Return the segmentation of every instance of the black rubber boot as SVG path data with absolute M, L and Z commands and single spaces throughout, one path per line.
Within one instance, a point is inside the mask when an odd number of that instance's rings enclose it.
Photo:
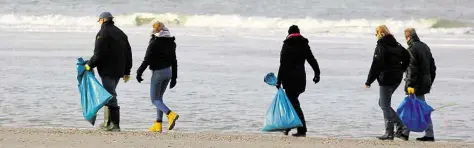
M 286 136 L 288 136 L 290 131 L 292 130 L 288 129 L 281 132 Z
M 393 122 L 389 121 L 390 120 L 385 120 L 385 128 L 386 128 L 385 133 L 384 135 L 377 137 L 379 140 L 393 140 L 394 138 L 394 126 Z
M 105 130 L 109 127 L 110 123 L 110 111 L 108 107 L 106 106 L 104 106 L 104 122 L 99 125 L 100 129 Z
M 120 119 L 120 107 L 118 106 L 116 107 L 109 107 L 110 113 L 110 122 L 111 122 L 107 129 L 107 131 L 118 132 L 120 132 L 120 125 L 119 127 Z
M 306 137 L 306 133 L 296 133 L 291 135 L 294 137 Z

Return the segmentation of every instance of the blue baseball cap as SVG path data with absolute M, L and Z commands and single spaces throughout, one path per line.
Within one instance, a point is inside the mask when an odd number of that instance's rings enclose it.
M 102 12 L 99 17 L 99 21 L 100 19 L 109 18 L 114 18 L 110 12 Z

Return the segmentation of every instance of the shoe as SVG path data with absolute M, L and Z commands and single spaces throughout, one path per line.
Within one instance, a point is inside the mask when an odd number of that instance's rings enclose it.
M 285 130 L 281 132 L 286 136 L 288 136 L 290 131 L 291 130 Z
M 103 130 L 106 130 L 110 124 L 109 114 L 110 112 L 108 107 L 106 106 L 104 106 L 104 122 L 99 125 L 99 128 Z
M 293 137 L 306 137 L 306 133 L 295 133 L 297 134 L 292 134 Z
M 162 131 L 162 122 L 159 122 L 155 121 L 153 125 L 149 128 L 149 132 L 157 132 L 161 133 Z
M 111 122 L 107 129 L 106 130 L 106 131 L 119 132 L 121 131 L 119 124 L 120 120 L 120 107 L 114 107 L 116 108 L 109 107 L 110 113 L 110 122 Z
M 431 142 L 435 142 L 435 138 L 433 137 L 429 137 L 425 136 L 423 137 L 415 139 L 418 141 Z
M 168 130 L 172 130 L 175 126 L 176 120 L 178 120 L 179 116 L 179 115 L 172 111 L 167 115 L 168 119 Z
M 385 129 L 386 127 L 385 133 L 384 135 L 376 137 L 377 138 L 380 140 L 393 140 L 394 138 L 394 124 L 391 122 L 387 120 L 385 120 Z

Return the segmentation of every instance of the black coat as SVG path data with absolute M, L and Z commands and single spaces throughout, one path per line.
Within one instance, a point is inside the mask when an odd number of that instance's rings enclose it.
M 408 42 L 409 47 L 408 48 L 411 57 L 411 61 L 407 71 L 406 78 L 406 84 L 405 88 L 412 87 L 415 89 L 415 95 L 423 95 L 429 93 L 436 76 L 436 67 L 434 59 L 432 56 L 430 49 L 425 43 L 421 42 L 419 38 L 415 34 Z
M 314 57 L 311 50 L 307 39 L 301 36 L 294 36 L 288 38 L 285 40 L 281 51 L 280 64 L 278 75 L 278 82 L 282 84 L 284 89 L 288 91 L 296 92 L 300 93 L 305 92 L 306 84 L 305 61 L 309 61 L 308 62 L 314 71 L 315 76 L 318 77 L 320 76 L 320 71 L 319 66 L 317 61 Z
M 92 68 L 97 67 L 99 75 L 103 77 L 104 76 L 115 77 L 119 78 L 125 75 L 129 75 L 132 67 L 132 54 L 130 45 L 128 39 L 127 35 L 121 30 L 115 26 L 113 21 L 109 21 L 102 24 L 101 29 L 97 34 L 95 44 L 94 54 L 88 62 L 88 65 Z
M 176 79 L 177 77 L 177 67 L 176 48 L 175 37 L 157 37 L 153 35 L 152 35 L 146 52 L 145 57 L 141 65 L 137 71 L 137 75 L 141 75 L 148 66 L 150 70 L 158 70 L 166 68 L 172 67 L 172 79 Z
M 408 51 L 404 47 L 400 45 L 392 35 L 386 35 L 377 41 L 377 43 L 374 54 L 373 60 L 367 80 L 365 84 L 369 86 L 377 79 L 380 86 L 390 86 L 400 84 L 403 78 L 403 74 L 406 70 L 409 64 L 410 58 Z

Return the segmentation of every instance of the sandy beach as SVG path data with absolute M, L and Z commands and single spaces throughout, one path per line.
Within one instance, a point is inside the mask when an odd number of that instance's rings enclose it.
M 412 147 L 421 147 L 426 148 L 430 147 L 437 148 L 463 148 L 474 147 L 474 145 L 465 143 L 445 142 L 426 143 L 418 142 L 407 142 L 399 140 L 391 141 L 380 141 L 373 139 L 350 139 L 318 138 L 311 137 L 303 138 L 297 138 L 265 134 L 235 134 L 225 133 L 221 134 L 215 133 L 170 133 L 152 134 L 147 132 L 127 131 L 111 133 L 94 130 L 66 129 L 54 129 L 50 128 L 38 129 L 30 128 L 26 129 L 20 128 L 0 128 L 0 148 L 27 147 L 34 147 L 38 148 L 45 147 L 114 147 L 119 148 L 142 147 L 177 147 L 181 148 L 188 147 L 204 147 L 208 148 L 215 147 L 244 147 L 248 148 L 252 147 L 267 147 L 271 148 L 280 147 L 315 147 L 338 148 L 383 148 Z

